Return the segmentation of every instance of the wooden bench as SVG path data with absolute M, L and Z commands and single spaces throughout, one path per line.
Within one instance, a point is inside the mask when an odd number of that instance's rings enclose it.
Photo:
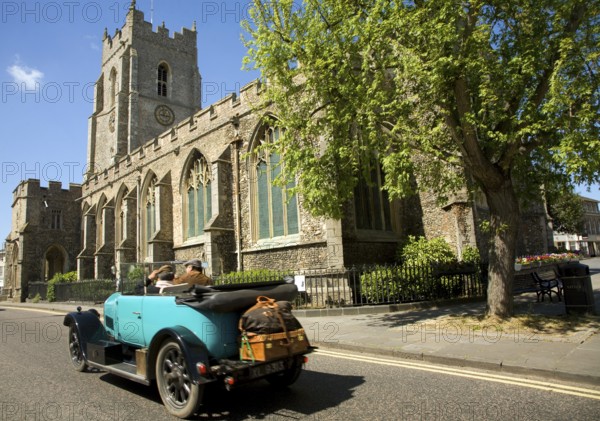
M 537 302 L 544 301 L 544 297 L 547 296 L 552 303 L 552 294 L 556 294 L 558 301 L 562 301 L 562 283 L 554 268 L 543 268 L 539 271 L 535 271 L 516 275 L 514 280 L 513 291 L 514 294 L 518 294 L 528 292 L 535 292 L 537 296 Z

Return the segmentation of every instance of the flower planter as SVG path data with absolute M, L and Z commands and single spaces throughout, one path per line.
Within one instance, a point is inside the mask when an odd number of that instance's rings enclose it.
M 547 266 L 551 265 L 555 265 L 566 262 L 571 261 L 577 261 L 579 260 L 577 256 L 573 254 L 569 253 L 558 254 L 554 253 L 522 257 L 515 259 L 515 270 L 518 271 L 527 269 L 538 268 Z

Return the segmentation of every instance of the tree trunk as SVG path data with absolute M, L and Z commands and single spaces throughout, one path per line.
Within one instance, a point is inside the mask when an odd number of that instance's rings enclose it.
M 518 229 L 520 217 L 519 205 L 510 179 L 506 179 L 499 189 L 489 190 L 485 192 L 490 212 L 490 240 L 489 263 L 489 280 L 487 290 L 487 315 L 502 318 L 507 318 L 513 316 L 513 298 L 512 291 L 514 272 L 514 262 Z

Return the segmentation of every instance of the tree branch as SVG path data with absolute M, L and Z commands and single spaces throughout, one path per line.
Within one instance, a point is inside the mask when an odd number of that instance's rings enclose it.
M 538 84 L 531 102 L 532 102 L 536 109 L 540 106 L 548 91 L 550 85 L 549 81 L 556 68 L 557 63 L 560 57 L 560 46 L 558 42 L 555 42 L 549 65 L 549 67 L 545 69 L 544 73 Z M 581 24 L 587 8 L 586 2 L 581 2 L 580 4 L 576 5 L 571 14 L 568 22 L 562 35 L 558 40 L 563 40 L 569 35 L 573 35 L 577 30 Z
M 559 47 L 559 43 L 554 42 L 553 50 L 548 61 L 548 65 L 540 78 L 530 101 L 536 109 L 540 106 L 546 95 L 550 85 L 549 81 L 555 70 L 557 62 L 560 57 Z M 556 38 L 562 40 L 568 35 L 576 32 L 580 25 L 587 9 L 586 5 L 583 3 L 576 6 L 572 12 L 569 20 L 561 37 Z M 516 114 L 518 106 L 522 98 L 520 93 L 514 96 L 508 104 L 506 109 L 508 117 L 497 124 L 495 130 L 504 133 L 504 129 L 510 126 L 508 120 Z
M 530 101 L 534 109 L 539 109 L 549 90 L 550 84 L 550 79 L 556 70 L 557 63 L 560 58 L 560 41 L 575 33 L 581 24 L 584 16 L 587 10 L 587 5 L 583 2 L 574 7 L 571 12 L 569 20 L 566 25 L 563 33 L 554 43 L 552 52 L 547 66 L 538 82 Z M 536 147 L 541 146 L 538 141 L 528 142 L 526 146 L 516 141 L 507 147 L 498 162 L 502 168 L 511 168 L 513 158 L 518 154 L 520 149 L 524 147 L 526 151 L 530 151 Z M 507 130 L 510 125 L 509 121 L 512 116 L 516 115 L 517 104 L 521 101 L 519 97 L 515 96 L 509 105 L 508 116 L 496 126 L 496 130 Z M 517 131 L 521 130 L 528 123 L 521 123 L 514 129 Z
M 463 158 L 469 170 L 473 175 L 477 179 L 492 189 L 501 184 L 503 178 L 501 174 L 497 172 L 490 172 L 490 168 L 494 168 L 483 152 L 479 143 L 477 132 L 473 125 L 467 121 L 467 117 L 472 111 L 469 95 L 468 86 L 464 77 L 460 76 L 455 79 L 453 89 L 456 102 L 457 119 L 452 123 L 456 132 L 456 139 L 459 147 L 463 152 Z

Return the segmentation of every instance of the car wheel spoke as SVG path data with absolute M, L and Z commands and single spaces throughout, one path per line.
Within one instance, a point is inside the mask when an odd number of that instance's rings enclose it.
M 169 342 L 164 345 L 158 357 L 157 364 L 157 379 L 160 393 L 164 403 L 172 414 L 184 418 L 192 414 L 199 405 L 201 396 L 199 386 L 195 384 L 188 370 L 187 364 L 184 353 L 176 342 Z
M 84 371 L 88 368 L 83 354 L 80 340 L 79 335 L 74 327 L 70 327 L 69 334 L 69 339 L 68 343 L 69 349 L 69 355 L 72 363 L 76 370 L 80 371 Z
M 191 391 L 190 377 L 188 375 L 182 355 L 174 349 L 168 352 L 163 364 L 163 377 L 166 379 L 167 391 L 174 404 L 179 405 L 185 405 L 189 398 Z

